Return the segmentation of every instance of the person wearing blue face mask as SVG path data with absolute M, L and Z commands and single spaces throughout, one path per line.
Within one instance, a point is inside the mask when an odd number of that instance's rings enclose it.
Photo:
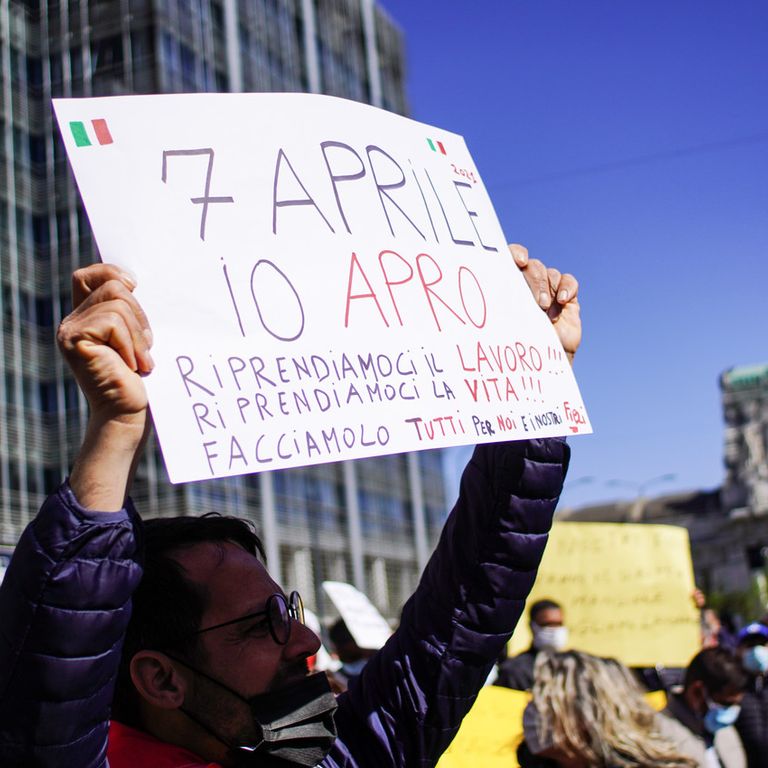
M 765 681 L 768 674 L 768 626 L 756 621 L 739 631 L 737 653 L 750 679 L 742 703 L 742 710 L 735 725 L 742 740 L 747 757 L 748 768 L 768 768 L 768 686 Z
M 747 678 L 737 657 L 727 649 L 720 647 L 711 647 L 700 651 L 692 660 L 686 670 L 682 690 L 671 694 L 663 714 L 676 720 L 685 727 L 677 745 L 681 752 L 696 758 L 702 768 L 746 768 L 747 763 L 743 745 L 734 725 L 740 714 Z

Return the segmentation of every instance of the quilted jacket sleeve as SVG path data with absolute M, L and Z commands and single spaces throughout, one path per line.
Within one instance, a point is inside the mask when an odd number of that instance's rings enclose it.
M 99 513 L 82 509 L 66 483 L 45 502 L 44 506 L 22 535 L 0 590 L 0 764 L 5 768 L 20 766 L 98 768 L 105 766 L 109 713 L 124 634 L 130 614 L 130 598 L 141 576 L 136 533 L 140 525 L 133 507 L 114 513 Z
M 459 499 L 446 524 L 438 546 L 428 564 L 418 588 L 403 609 L 400 627 L 340 700 L 337 716 L 340 740 L 326 765 L 411 768 L 433 766 L 448 746 L 519 619 L 536 576 L 568 465 L 569 449 L 564 441 L 552 439 L 478 446 L 463 475 Z

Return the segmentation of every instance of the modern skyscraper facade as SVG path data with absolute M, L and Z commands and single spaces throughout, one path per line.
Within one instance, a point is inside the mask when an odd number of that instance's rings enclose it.
M 49 490 L 54 488 L 70 467 L 87 418 L 86 405 L 55 350 L 54 329 L 70 309 L 70 273 L 97 258 L 88 223 L 69 170 L 50 106 L 50 98 L 201 91 L 314 91 L 365 101 L 405 114 L 403 35 L 374 0 L 7 0 L 0 4 L 0 67 L 2 144 L 0 148 L 0 308 L 3 323 L 0 344 L 0 544 L 12 545 Z M 320 583 L 324 578 L 349 581 L 364 589 L 386 615 L 393 616 L 412 589 L 442 524 L 445 504 L 440 452 L 425 452 L 179 486 L 169 485 L 156 444 L 152 440 L 137 474 L 133 498 L 147 515 L 198 514 L 217 510 L 252 518 L 265 538 L 270 566 L 286 585 L 302 590 L 309 608 L 325 613 Z
M 725 458 L 726 476 L 722 491 L 724 507 L 732 510 L 740 509 L 751 516 L 768 515 L 768 364 L 734 367 L 722 373 L 720 380 L 725 428 Z

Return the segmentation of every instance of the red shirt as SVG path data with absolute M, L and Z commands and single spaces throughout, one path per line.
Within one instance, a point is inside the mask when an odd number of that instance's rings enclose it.
M 127 726 L 116 721 L 111 721 L 107 753 L 110 768 L 221 768 L 220 764 L 208 763 L 184 748 L 161 741 L 146 733 Z

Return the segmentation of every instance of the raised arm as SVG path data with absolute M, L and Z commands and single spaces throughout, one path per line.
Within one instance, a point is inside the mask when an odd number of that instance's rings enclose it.
M 151 371 L 153 363 L 149 349 L 153 340 L 147 318 L 132 293 L 135 283 L 131 276 L 112 265 L 96 264 L 75 272 L 73 276 L 73 312 L 61 323 L 57 337 L 58 344 L 89 404 L 90 412 L 85 438 L 71 473 L 70 484 L 80 503 L 86 508 L 113 511 L 122 508 L 148 428 L 147 396 L 141 376 Z
M 548 439 L 478 446 L 462 477 L 460 495 L 416 591 L 404 607 L 400 626 L 384 648 L 369 662 L 358 681 L 340 698 L 337 720 L 345 741 L 336 760 L 342 765 L 349 754 L 369 754 L 371 766 L 417 766 L 424 768 L 434 765 L 453 738 L 494 663 L 515 628 L 536 576 L 568 465 L 570 451 L 563 439 Z M 577 280 L 530 258 L 522 246 L 509 246 L 539 305 L 547 312 L 571 361 L 581 341 Z
M 147 424 L 147 403 L 140 375 L 150 369 L 148 322 L 132 295 L 133 280 L 112 266 L 95 265 L 73 275 L 73 312 L 59 327 L 58 343 L 88 400 L 91 409 L 87 432 L 70 480 L 53 493 L 21 537 L 0 590 L 0 764 L 5 768 L 20 766 L 98 768 L 105 766 L 109 715 L 123 638 L 130 615 L 130 599 L 142 573 L 137 536 L 138 518 L 132 508 L 122 508 Z

